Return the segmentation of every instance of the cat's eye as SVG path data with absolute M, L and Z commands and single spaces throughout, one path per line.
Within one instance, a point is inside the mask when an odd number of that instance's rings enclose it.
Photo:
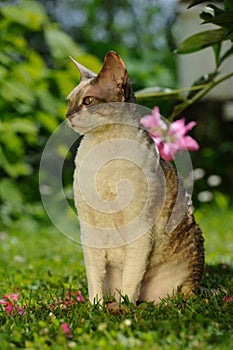
M 83 104 L 85 105 L 89 105 L 94 101 L 94 97 L 90 96 L 86 97 L 83 99 Z

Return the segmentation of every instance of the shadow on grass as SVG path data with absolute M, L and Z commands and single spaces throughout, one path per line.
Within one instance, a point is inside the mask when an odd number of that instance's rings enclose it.
M 233 295 L 233 266 L 227 264 L 221 263 L 212 265 L 209 264 L 205 265 L 203 274 L 202 279 L 201 286 L 205 288 L 212 289 Z

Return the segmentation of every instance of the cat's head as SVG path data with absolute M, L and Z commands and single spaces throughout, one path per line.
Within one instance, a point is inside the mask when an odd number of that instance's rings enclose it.
M 104 103 L 119 102 L 135 102 L 135 98 L 132 91 L 131 85 L 128 78 L 128 74 L 124 62 L 116 52 L 111 51 L 106 54 L 102 68 L 100 72 L 96 74 L 86 68 L 77 62 L 72 57 L 71 59 L 78 69 L 80 73 L 80 82 L 68 96 L 68 110 L 66 114 L 67 117 L 71 126 L 75 128 L 75 124 L 74 119 L 77 119 L 79 114 L 85 114 L 89 107 L 93 107 Z

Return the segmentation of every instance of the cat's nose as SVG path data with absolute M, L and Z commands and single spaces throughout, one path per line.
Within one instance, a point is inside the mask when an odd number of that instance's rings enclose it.
M 69 108 L 66 114 L 66 118 L 69 118 L 72 114 L 71 108 L 70 110 Z

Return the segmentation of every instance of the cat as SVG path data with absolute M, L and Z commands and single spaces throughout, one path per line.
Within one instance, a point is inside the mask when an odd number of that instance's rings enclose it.
M 111 51 L 106 54 L 102 68 L 97 75 L 71 58 L 78 69 L 81 77 L 80 82 L 68 96 L 68 110 L 66 116 L 71 127 L 77 132 L 84 135 L 77 152 L 75 161 L 74 184 L 74 197 L 80 223 L 82 245 L 87 277 L 89 299 L 91 303 L 102 302 L 107 294 L 113 296 L 119 301 L 126 296 L 131 303 L 152 302 L 156 305 L 164 298 L 181 293 L 186 299 L 199 287 L 204 263 L 204 241 L 202 233 L 193 216 L 192 204 L 174 167 L 159 157 L 149 133 L 140 126 L 140 114 L 124 62 L 116 52 Z

